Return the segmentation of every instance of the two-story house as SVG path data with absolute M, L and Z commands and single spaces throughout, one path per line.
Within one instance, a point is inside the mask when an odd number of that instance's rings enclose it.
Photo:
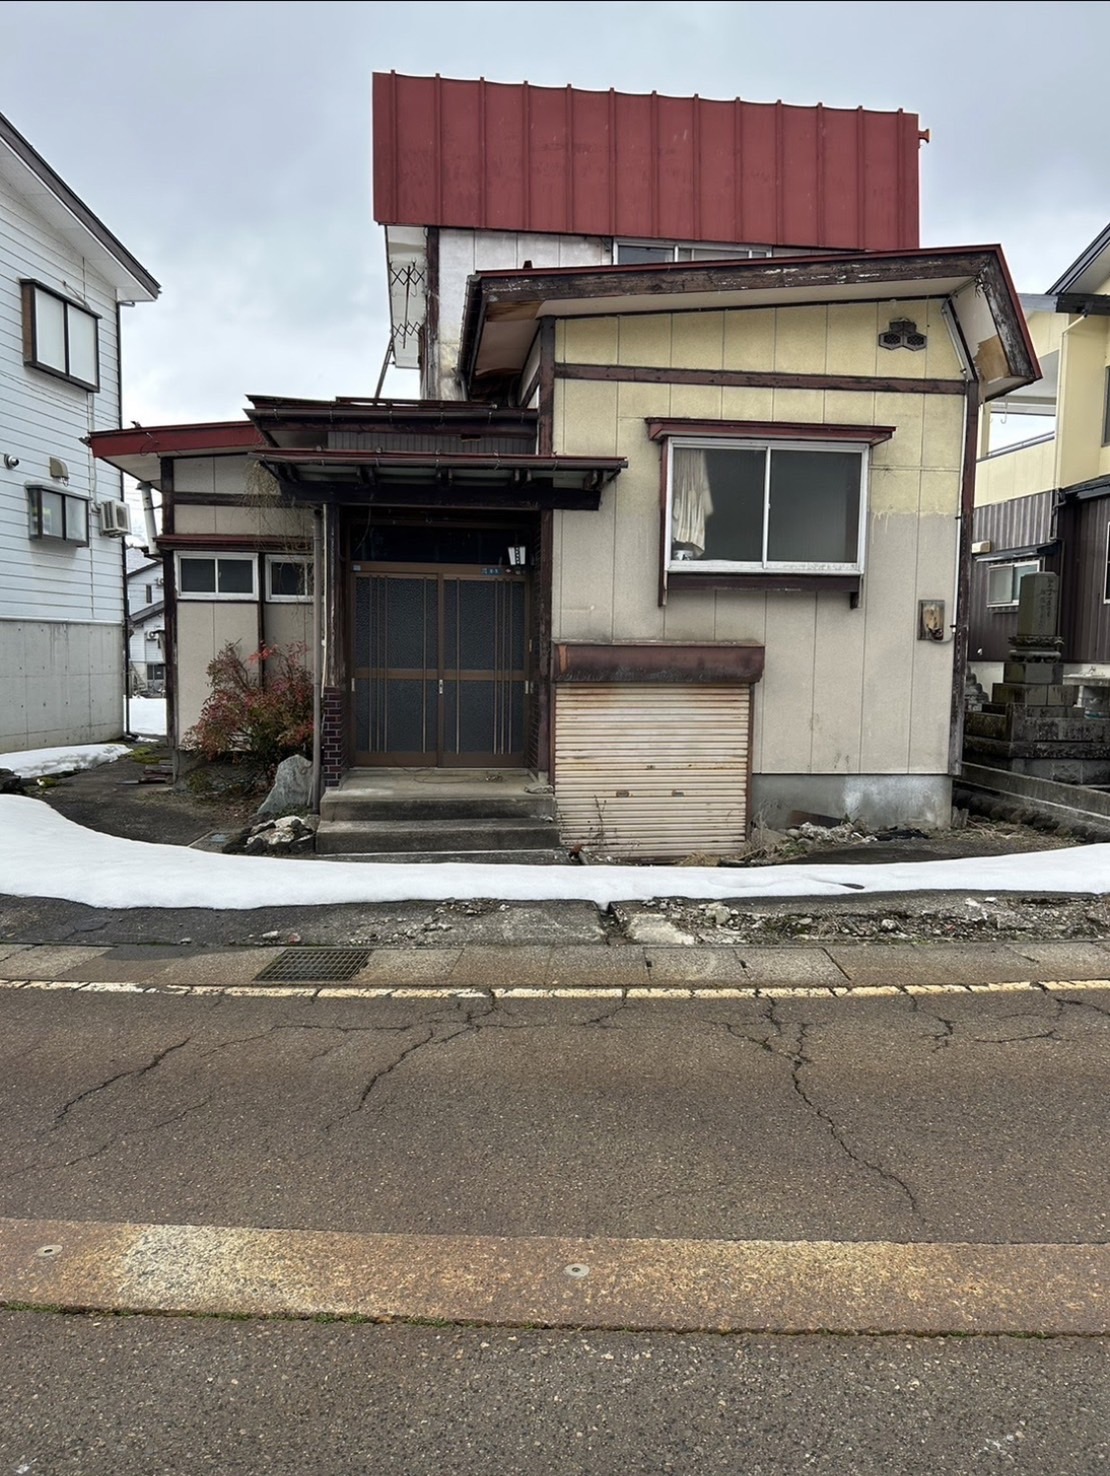
M 122 730 L 126 655 L 123 536 L 128 522 L 119 473 L 93 457 L 84 439 L 93 431 L 120 424 L 120 307 L 154 300 L 158 283 L 8 121 L 0 115 L 0 678 L 5 696 L 0 708 L 0 748 L 15 749 L 112 739 Z
M 1037 363 L 998 247 L 920 249 L 917 218 L 918 121 L 914 116 L 392 77 L 375 78 L 375 212 L 387 229 L 395 361 L 419 367 L 424 400 L 310 402 L 252 395 L 246 421 L 105 433 L 93 438 L 98 455 L 162 489 L 172 730 L 180 743 L 204 698 L 203 667 L 227 639 L 252 648 L 299 612 L 311 640 L 319 703 L 316 758 L 321 784 L 342 793 L 354 770 L 522 768 L 552 781 L 564 839 L 635 857 L 734 851 L 757 815 L 774 825 L 801 813 L 944 825 L 959 742 L 978 406 L 1037 378 Z
M 988 690 L 1001 676 L 1015 622 L 1020 581 L 1028 574 L 1046 569 L 1060 576 L 1060 632 L 1063 638 L 1064 674 L 1086 707 L 1110 711 L 1110 230 L 1107 226 L 1043 295 L 1023 294 L 1021 299 L 1044 372 L 1042 382 L 996 400 L 984 417 L 976 501 L 969 657 L 978 682 Z M 1009 433 L 1009 443 L 997 444 L 1002 429 Z

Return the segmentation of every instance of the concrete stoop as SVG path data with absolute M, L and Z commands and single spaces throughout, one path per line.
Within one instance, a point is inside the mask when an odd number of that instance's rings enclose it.
M 553 797 L 549 789 L 521 770 L 395 770 L 351 771 L 338 786 L 323 795 L 315 851 L 321 859 L 394 863 L 443 862 L 554 864 L 568 859 L 560 844 Z

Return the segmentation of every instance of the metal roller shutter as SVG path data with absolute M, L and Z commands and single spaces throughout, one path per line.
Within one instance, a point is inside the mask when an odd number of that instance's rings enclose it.
M 567 684 L 556 687 L 555 793 L 564 843 L 589 845 L 614 856 L 681 857 L 696 852 L 723 856 L 741 847 L 747 835 L 751 709 L 751 686 L 735 684 L 714 686 Z

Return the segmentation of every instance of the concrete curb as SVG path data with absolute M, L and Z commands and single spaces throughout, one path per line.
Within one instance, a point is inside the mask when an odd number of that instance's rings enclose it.
M 296 1230 L 0 1219 L 0 1305 L 125 1313 L 423 1321 L 500 1326 L 689 1332 L 1107 1335 L 1110 1331 L 1110 1245 L 1007 1245 L 870 1242 L 569 1239 L 352 1234 Z

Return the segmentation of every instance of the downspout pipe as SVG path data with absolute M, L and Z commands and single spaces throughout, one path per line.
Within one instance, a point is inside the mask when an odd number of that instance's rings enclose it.
M 322 612 L 323 585 L 322 570 L 323 537 L 322 530 L 323 508 L 316 505 L 313 509 L 313 591 L 312 614 L 313 681 L 313 739 L 310 801 L 313 813 L 319 813 L 321 792 L 322 750 L 321 718 L 322 714 L 322 633 L 323 629 Z

